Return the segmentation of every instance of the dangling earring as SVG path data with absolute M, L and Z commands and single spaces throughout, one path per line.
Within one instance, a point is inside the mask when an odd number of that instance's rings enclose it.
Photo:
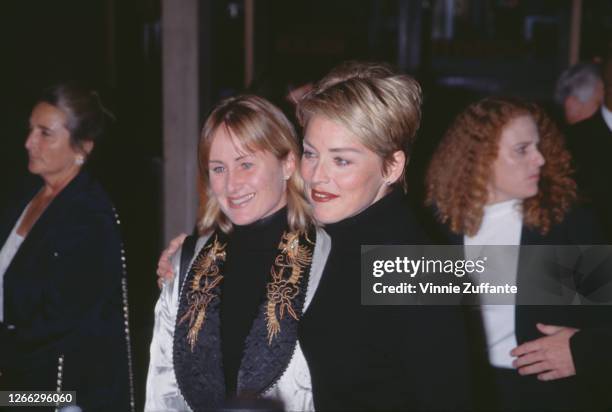
M 80 155 L 76 155 L 74 162 L 77 166 L 82 166 L 84 164 L 85 160 L 84 156 L 79 154 Z

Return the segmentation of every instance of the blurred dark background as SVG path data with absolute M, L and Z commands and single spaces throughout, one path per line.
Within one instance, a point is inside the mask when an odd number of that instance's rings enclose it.
M 199 126 L 215 100 L 244 90 L 247 85 L 292 112 L 285 96 L 295 88 L 321 77 L 330 67 L 346 59 L 382 60 L 395 65 L 422 82 L 425 98 L 423 123 L 411 165 L 410 179 L 414 196 L 418 200 L 422 172 L 435 145 L 453 116 L 469 102 L 484 95 L 498 93 L 519 95 L 539 101 L 554 112 L 553 91 L 558 74 L 572 63 L 593 59 L 612 26 L 612 1 L 604 0 L 262 0 L 203 0 L 195 2 L 198 22 L 197 44 L 200 67 L 197 75 Z M 90 165 L 113 199 L 122 218 L 122 228 L 127 252 L 138 409 L 142 408 L 154 303 L 158 295 L 155 280 L 156 260 L 165 240 L 174 233 L 163 233 L 164 211 L 173 205 L 164 200 L 164 115 L 162 38 L 164 34 L 161 12 L 179 6 L 182 0 L 3 0 L 0 6 L 0 88 L 1 92 L 0 129 L 0 166 L 4 182 L 0 195 L 0 208 L 27 174 L 24 144 L 32 101 L 41 89 L 59 81 L 79 79 L 94 86 L 117 119 Z

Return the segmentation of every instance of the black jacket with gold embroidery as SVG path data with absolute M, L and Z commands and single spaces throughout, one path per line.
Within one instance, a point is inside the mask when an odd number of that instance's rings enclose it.
M 196 254 L 185 280 L 180 286 L 173 281 L 165 285 L 156 306 L 155 327 L 151 347 L 151 359 L 147 384 L 147 398 L 145 410 L 184 410 L 188 407 L 194 411 L 219 408 L 225 404 L 227 396 L 223 363 L 220 304 L 223 298 L 223 266 L 231 259 L 240 259 L 240 256 L 226 256 L 228 237 L 220 232 L 207 237 L 200 238 L 196 246 Z M 299 345 L 297 334 L 297 323 L 314 294 L 330 247 L 329 236 L 318 228 L 306 237 L 286 232 L 271 248 L 276 250 L 275 258 L 270 263 L 270 270 L 263 301 L 260 305 L 245 342 L 243 354 L 237 378 L 237 395 L 242 398 L 269 398 L 280 401 L 287 410 L 312 409 L 310 375 Z M 174 256 L 176 274 L 180 256 Z

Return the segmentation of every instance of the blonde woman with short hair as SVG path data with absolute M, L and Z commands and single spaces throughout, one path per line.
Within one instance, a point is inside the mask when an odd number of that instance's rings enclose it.
M 419 84 L 409 76 L 397 73 L 386 65 L 375 63 L 348 62 L 331 71 L 298 104 L 298 116 L 305 131 L 301 171 L 306 184 L 306 192 L 315 216 L 331 237 L 333 246 L 316 295 L 300 324 L 301 344 L 311 372 L 315 407 L 320 410 L 468 410 L 468 363 L 462 313 L 459 308 L 367 306 L 361 304 L 361 245 L 425 244 L 429 242 L 405 199 L 405 170 L 420 121 L 421 90 Z M 442 348 L 442 341 L 453 342 Z

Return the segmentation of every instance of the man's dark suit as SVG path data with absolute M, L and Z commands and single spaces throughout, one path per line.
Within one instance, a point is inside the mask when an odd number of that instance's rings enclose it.
M 576 170 L 576 179 L 580 195 L 590 202 L 604 225 L 604 229 L 608 242 L 612 242 L 612 132 L 603 118 L 601 111 L 597 111 L 595 115 L 569 128 L 567 141 L 569 149 L 573 157 Z

